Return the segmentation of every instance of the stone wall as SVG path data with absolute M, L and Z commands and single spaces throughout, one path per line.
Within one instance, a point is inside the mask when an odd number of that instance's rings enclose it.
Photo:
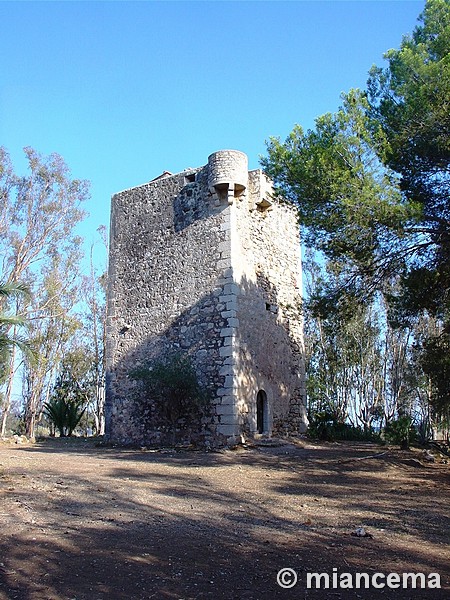
M 139 384 L 129 376 L 133 368 L 161 358 L 176 350 L 190 354 L 201 382 L 208 388 L 211 399 L 210 409 L 190 437 L 214 446 L 240 441 L 242 435 L 254 435 L 257 431 L 256 396 L 260 389 L 267 395 L 265 433 L 297 432 L 306 426 L 301 308 L 300 249 L 295 215 L 292 209 L 271 199 L 269 183 L 260 171 L 246 172 L 246 155 L 233 151 L 221 151 L 210 156 L 207 166 L 174 175 L 167 174 L 145 185 L 116 194 L 112 199 L 107 336 L 107 378 L 106 427 L 109 439 L 124 443 L 167 443 L 166 431 L 156 418 L 152 427 L 144 426 L 135 414 L 140 392 Z
M 294 209 L 273 199 L 270 183 L 260 169 L 249 173 L 248 193 L 235 201 L 231 209 L 232 263 L 235 290 L 236 322 L 233 345 L 233 389 L 231 395 L 234 399 L 233 411 L 228 418 L 229 427 L 237 419 L 239 430 L 254 436 L 258 431 L 256 398 L 259 390 L 263 391 L 267 399 L 263 431 L 267 434 L 296 434 L 306 430 L 306 405 L 302 315 L 301 308 L 301 262 L 298 224 Z

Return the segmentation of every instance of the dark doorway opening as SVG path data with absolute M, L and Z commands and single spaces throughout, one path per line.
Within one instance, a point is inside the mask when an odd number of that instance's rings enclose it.
M 267 414 L 267 396 L 264 390 L 259 390 L 257 395 L 256 402 L 256 417 L 257 433 L 260 434 L 266 433 L 268 428 L 267 425 L 268 421 Z

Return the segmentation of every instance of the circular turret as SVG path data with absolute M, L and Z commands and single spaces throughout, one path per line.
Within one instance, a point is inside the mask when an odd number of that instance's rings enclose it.
M 221 150 L 211 154 L 208 158 L 208 184 L 211 191 L 220 194 L 230 190 L 234 190 L 234 196 L 238 196 L 247 188 L 248 180 L 248 159 L 246 154 L 242 152 L 234 150 Z

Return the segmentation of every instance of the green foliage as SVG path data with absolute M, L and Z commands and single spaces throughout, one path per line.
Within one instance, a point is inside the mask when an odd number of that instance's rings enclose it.
M 175 442 L 177 430 L 186 432 L 192 423 L 199 421 L 207 405 L 208 397 L 204 389 L 200 384 L 195 370 L 188 356 L 180 354 L 174 354 L 164 359 L 154 362 L 144 367 L 136 369 L 131 373 L 131 377 L 142 382 L 144 394 L 137 399 L 136 406 L 137 418 L 143 423 L 144 427 L 153 428 L 160 422 L 167 425 L 172 435 L 172 442 Z
M 274 181 L 281 196 L 297 206 L 300 223 L 307 228 L 304 237 L 306 244 L 317 249 L 335 262 L 339 261 L 342 269 L 347 271 L 348 279 L 354 282 L 357 274 L 365 276 L 365 282 L 371 277 L 388 250 L 392 255 L 392 249 L 398 247 L 396 234 L 410 221 L 415 218 L 415 208 L 402 201 L 395 174 L 380 162 L 379 156 L 386 142 L 381 130 L 368 115 L 368 103 L 363 92 L 353 90 L 343 97 L 343 105 L 336 114 L 326 114 L 316 120 L 315 129 L 305 132 L 297 125 L 283 145 L 278 139 L 271 139 L 268 145 L 268 157 L 262 160 L 264 168 Z M 401 257 L 398 253 L 397 260 L 401 262 Z
M 74 431 L 81 420 L 85 411 L 86 397 L 85 393 L 69 368 L 64 364 L 55 384 L 52 395 L 48 402 L 44 403 L 44 409 L 45 413 L 51 422 L 59 432 L 61 437 L 71 436 Z
M 333 439 L 332 432 L 337 422 L 335 417 L 330 411 L 324 411 L 322 412 L 317 412 L 309 415 L 309 426 L 308 433 L 311 437 L 326 441 L 330 441 Z
M 438 415 L 448 420 L 450 412 L 450 333 L 444 332 L 440 335 L 426 339 L 421 350 L 421 361 L 424 372 L 429 376 L 432 388 L 430 400 L 435 411 Z
M 432 222 L 433 226 L 438 225 L 439 216 L 448 221 L 450 216 L 448 191 L 450 182 L 450 173 L 448 169 L 450 154 L 450 6 L 449 0 L 428 0 L 423 14 L 419 17 L 422 24 L 415 28 L 412 36 L 404 36 L 400 49 L 391 49 L 385 55 L 389 66 L 385 69 L 373 67 L 368 84 L 372 116 L 380 123 L 389 143 L 385 148 L 384 158 L 393 169 L 402 175 L 401 186 L 409 199 L 419 202 L 423 209 L 423 218 Z
M 413 424 L 411 417 L 407 416 L 401 416 L 394 420 L 389 422 L 384 429 L 384 436 L 388 442 L 398 445 L 403 449 L 409 449 L 410 444 L 417 439 L 417 432 Z
M 71 436 L 73 432 L 79 423 L 84 413 L 84 409 L 81 402 L 74 401 L 75 400 L 57 396 L 50 399 L 44 406 L 45 413 L 59 433 L 61 437 Z
M 365 429 L 337 420 L 333 413 L 326 411 L 314 413 L 309 416 L 310 427 L 308 433 L 313 438 L 317 438 L 324 441 L 361 441 L 380 442 L 381 438 L 379 434 L 375 432 L 371 427 Z
M 368 429 L 383 418 L 384 400 L 387 395 L 386 374 L 389 354 L 385 342 L 387 331 L 383 321 L 382 306 L 374 303 L 360 303 L 354 294 L 341 290 L 339 294 L 333 293 L 333 288 L 338 288 L 341 276 L 339 268 L 330 261 L 318 263 L 308 251 L 304 264 L 304 278 L 307 294 L 307 298 L 304 304 L 305 316 L 305 336 L 307 387 L 307 394 L 311 413 L 330 411 L 340 423 L 348 420 L 354 425 Z
M 10 315 L 5 312 L 5 304 L 13 298 L 22 297 L 29 297 L 30 293 L 27 287 L 20 283 L 0 283 L 0 381 L 4 381 L 6 368 L 9 360 L 12 348 L 16 346 L 30 358 L 32 357 L 31 347 L 27 341 L 17 333 L 17 328 L 23 328 L 27 326 L 27 320 L 19 315 Z
M 4 406 L 2 428 L 10 405 L 10 393 L 16 373 L 22 377 L 27 435 L 34 438 L 34 428 L 42 407 L 42 402 L 66 351 L 71 337 L 78 326 L 74 308 L 81 300 L 79 271 L 81 264 L 81 239 L 73 229 L 86 215 L 81 209 L 82 202 L 89 197 L 88 183 L 72 178 L 69 170 L 61 156 L 54 154 L 44 157 L 31 148 L 24 148 L 29 170 L 24 176 L 15 174 L 9 155 L 4 148 L 0 148 L 0 255 L 2 255 L 0 279 L 4 281 L 25 281 L 31 290 L 30 298 L 21 298 L 14 314 L 19 314 L 28 319 L 27 335 L 33 346 L 36 360 L 25 360 L 20 370 L 8 369 L 6 385 L 8 392 Z
M 433 317 L 437 332 L 422 332 L 416 341 L 422 351 L 416 353 L 417 371 L 426 375 L 431 382 L 431 400 L 439 413 L 448 415 L 450 404 L 448 389 L 448 338 L 450 325 L 450 0 L 428 0 L 419 25 L 411 36 L 405 36 L 398 50 L 390 50 L 385 56 L 388 62 L 386 69 L 372 67 L 367 92 L 352 90 L 343 97 L 343 106 L 334 114 L 327 114 L 316 119 L 315 128 L 306 132 L 298 125 L 283 143 L 273 137 L 268 144 L 268 156 L 261 161 L 265 169 L 272 178 L 281 197 L 297 207 L 300 224 L 304 226 L 304 241 L 330 261 L 338 276 L 327 280 L 312 297 L 317 318 L 340 312 L 344 320 L 340 332 L 354 320 L 341 312 L 342 296 L 367 304 L 378 297 L 389 303 L 389 323 L 385 326 L 401 328 L 407 340 L 422 317 Z M 319 324 L 322 341 L 336 333 L 327 331 L 324 321 Z M 319 396 L 324 390 L 322 378 Z M 405 378 L 396 376 L 398 382 Z
M 424 312 L 433 316 L 441 323 L 441 331 L 428 337 L 423 336 L 421 356 L 423 369 L 432 381 L 432 403 L 442 415 L 450 408 L 448 352 L 448 337 L 450 328 L 450 0 L 428 0 L 418 26 L 411 36 L 405 36 L 399 49 L 386 52 L 388 67 L 384 69 L 373 67 L 368 84 L 371 116 L 381 125 L 388 141 L 383 158 L 390 167 L 401 174 L 400 185 L 403 195 L 420 207 L 420 217 L 411 233 L 416 235 L 416 243 L 407 268 L 402 275 L 400 292 L 390 300 L 398 325 Z
M 415 433 L 414 438 L 419 445 L 423 446 L 427 445 L 433 436 L 430 421 L 428 418 L 422 418 L 417 424 L 415 428 Z

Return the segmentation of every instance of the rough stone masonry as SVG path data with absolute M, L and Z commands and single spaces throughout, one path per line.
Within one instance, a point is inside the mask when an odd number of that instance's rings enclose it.
M 196 428 L 182 441 L 196 441 L 213 447 L 233 444 L 249 437 L 297 434 L 306 430 L 306 412 L 299 228 L 294 208 L 273 197 L 271 183 L 260 169 L 248 171 L 247 155 L 239 151 L 221 150 L 210 155 L 207 165 L 173 175 L 167 172 L 150 182 L 114 195 L 112 201 L 107 314 L 107 373 L 106 432 L 108 440 L 123 443 L 152 444 L 168 443 L 167 433 L 155 416 L 155 426 L 145 426 L 135 417 L 141 387 L 129 374 L 135 367 L 158 361 L 176 351 L 189 354 L 201 383 L 209 390 L 210 406 Z

